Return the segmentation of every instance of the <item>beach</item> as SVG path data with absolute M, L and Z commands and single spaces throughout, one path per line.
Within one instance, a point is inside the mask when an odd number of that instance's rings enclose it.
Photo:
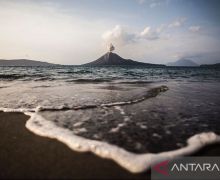
M 18 67 L 8 68 L 2 68 L 0 97 L 0 143 L 0 178 L 67 178 L 82 179 L 95 178 L 104 179 L 108 178 L 133 179 L 150 179 L 149 169 L 159 159 L 173 157 L 177 158 L 183 156 L 220 156 L 220 149 L 218 144 L 207 147 L 203 147 L 210 144 L 219 143 L 219 127 L 220 107 L 219 94 L 220 90 L 219 81 L 220 73 L 217 69 L 189 68 L 127 68 L 123 67 L 113 68 L 103 68 L 71 67 L 44 68 Z
M 216 175 L 218 180 L 220 169 L 220 30 L 219 17 L 220 1 L 190 0 L 181 1 L 161 0 L 113 0 L 109 1 L 99 0 L 87 1 L 71 0 L 19 0 L 0 0 L 0 84 L 0 179 L 152 179 L 175 179 L 211 179 Z
M 6 113 L 0 112 L 0 175 L 0 179 L 5 178 L 54 178 L 58 179 L 61 178 L 84 179 L 92 178 L 107 179 L 117 178 L 124 179 L 146 179 L 149 177 L 149 173 L 135 174 L 130 173 L 119 166 L 111 160 L 102 159 L 90 153 L 78 153 L 71 150 L 64 144 L 56 140 L 38 136 L 26 129 L 25 124 L 29 117 L 20 113 Z
M 38 136 L 26 129 L 25 124 L 29 117 L 20 113 L 6 113 L 0 112 L 0 169 L 1 167 L 0 178 L 54 178 L 89 179 L 93 178 L 106 179 L 112 179 L 116 178 L 125 179 L 150 179 L 150 171 L 139 174 L 134 174 L 130 173 L 119 166 L 111 160 L 102 159 L 90 153 L 78 153 L 73 151 L 62 143 L 56 140 Z M 215 144 L 204 148 L 191 156 L 220 156 L 220 144 Z

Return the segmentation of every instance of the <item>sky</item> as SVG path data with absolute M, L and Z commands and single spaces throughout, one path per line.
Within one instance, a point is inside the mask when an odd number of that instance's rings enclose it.
M 37 0 L 0 0 L 0 59 L 19 59 L 23 58 L 27 59 L 38 60 L 61 64 L 70 64 L 70 65 L 87 63 L 96 59 L 107 52 L 107 47 L 111 42 L 115 47 L 115 52 L 124 58 L 151 63 L 160 63 L 165 64 L 183 58 L 191 59 L 200 64 L 207 63 L 207 64 L 220 62 L 220 0 Z

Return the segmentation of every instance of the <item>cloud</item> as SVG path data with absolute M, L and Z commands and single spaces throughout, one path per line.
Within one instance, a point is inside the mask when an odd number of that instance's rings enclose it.
M 188 31 L 179 31 L 172 33 L 173 30 L 166 24 L 163 24 L 157 27 L 147 26 L 143 29 L 134 29 L 133 31 L 129 28 L 118 25 L 103 34 L 103 37 L 106 43 L 106 39 L 111 42 L 116 46 L 116 50 L 122 57 L 134 59 L 139 60 L 144 62 L 159 63 L 166 63 L 170 61 L 174 61 L 180 58 L 186 57 L 190 57 L 194 60 L 200 59 L 204 59 L 204 63 L 207 60 L 213 63 L 217 56 L 215 57 L 211 57 L 211 53 L 219 51 L 220 44 L 218 39 L 214 38 L 208 34 L 199 34 L 201 33 L 193 34 Z M 199 57 L 200 53 L 208 54 Z M 172 36 L 167 37 L 170 33 Z M 116 43 L 115 45 L 114 40 Z
M 163 4 L 168 4 L 169 0 L 135 0 L 141 5 L 147 3 L 148 4 L 150 8 L 154 8 L 162 5 Z
M 191 26 L 187 29 L 190 29 L 188 30 L 194 33 L 200 31 L 201 27 L 199 26 Z
M 124 45 L 128 43 L 134 42 L 136 38 L 136 35 L 133 33 L 129 33 L 119 25 L 117 25 L 111 30 L 107 31 L 103 33 L 102 38 L 107 44 L 112 43 L 118 45 Z
M 128 44 L 134 43 L 138 43 L 138 42 L 143 40 L 147 40 L 151 41 L 159 39 L 162 31 L 163 31 L 164 27 L 164 25 L 159 26 L 158 28 L 154 29 L 149 26 L 145 27 L 144 30 L 143 30 L 139 32 L 128 32 L 128 30 L 120 25 L 116 25 L 113 29 L 107 31 L 102 34 L 102 38 L 104 41 L 105 45 L 107 45 L 111 43 L 115 44 L 117 46 L 124 46 Z
M 219 59 L 220 55 L 217 53 L 213 56 L 214 52 L 219 52 L 220 43 L 219 38 L 216 34 L 220 30 L 211 29 L 214 27 L 209 27 L 211 31 L 204 31 L 204 33 L 192 33 L 188 30 L 175 31 L 170 27 L 177 27 L 183 25 L 185 18 L 177 18 L 175 23 L 164 25 L 153 26 L 150 24 L 145 24 L 144 28 L 140 27 L 139 23 L 128 23 L 126 27 L 119 25 L 113 26 L 121 21 L 108 21 L 102 17 L 98 17 L 92 21 L 81 15 L 64 10 L 58 6 L 42 4 L 36 1 L 7 1 L 0 0 L 0 17 L 8 17 L 6 18 L 0 18 L 0 54 L 3 59 L 25 58 L 25 55 L 28 55 L 30 59 L 43 60 L 60 64 L 81 64 L 97 58 L 106 51 L 106 46 L 102 48 L 102 44 L 109 42 L 116 46 L 116 52 L 123 57 L 138 60 L 145 62 L 160 63 L 164 63 L 177 59 L 172 55 L 178 54 L 184 57 L 195 54 L 205 53 L 202 59 L 212 61 Z M 147 6 L 153 1 L 146 1 Z M 153 25 L 158 22 L 153 20 Z M 199 29 L 194 27 L 193 31 Z
M 169 28 L 180 27 L 183 25 L 186 20 L 186 18 L 184 17 L 180 17 L 182 18 L 179 18 L 174 21 L 170 24 L 168 26 Z
M 144 38 L 148 39 L 149 40 L 155 40 L 159 38 L 159 30 L 160 32 L 159 28 L 157 32 L 157 30 L 151 30 L 153 29 L 149 26 L 145 28 L 140 34 L 141 37 Z
M 6 18 L 0 18 L 0 26 L 1 24 L 0 33 L 0 58 L 5 59 L 10 59 L 25 58 L 28 56 L 30 59 L 41 60 L 62 64 L 80 64 L 85 62 L 89 59 L 95 59 L 102 51 L 100 35 L 104 30 L 104 27 L 109 27 L 109 22 L 97 21 L 91 22 L 82 17 L 75 15 L 70 16 L 69 14 L 64 13 L 58 8 L 54 6 L 42 4 L 38 2 L 26 1 L 22 1 L 23 3 L 16 1 L 0 1 L 0 17 L 8 17 Z

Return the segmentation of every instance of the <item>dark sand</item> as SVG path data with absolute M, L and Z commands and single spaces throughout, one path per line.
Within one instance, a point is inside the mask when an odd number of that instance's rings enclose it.
M 110 160 L 102 159 L 90 153 L 78 153 L 71 150 L 65 145 L 56 140 L 38 136 L 26 129 L 25 124 L 29 117 L 24 115 L 21 113 L 4 113 L 0 112 L 0 178 L 54 178 L 58 179 L 62 178 L 81 179 L 97 178 L 101 179 L 114 178 L 138 179 L 140 178 L 149 179 L 149 173 L 141 174 L 131 174 Z
M 54 178 L 89 179 L 93 178 L 105 179 L 109 178 L 111 179 L 115 178 L 119 179 L 150 179 L 150 173 L 138 174 L 131 174 L 110 160 L 102 159 L 90 153 L 78 153 L 71 150 L 65 145 L 55 140 L 38 136 L 34 134 L 25 128 L 25 123 L 29 117 L 24 115 L 21 113 L 4 113 L 0 112 L 0 178 Z M 199 156 L 220 156 L 220 145 L 219 144 L 206 147 L 194 155 Z

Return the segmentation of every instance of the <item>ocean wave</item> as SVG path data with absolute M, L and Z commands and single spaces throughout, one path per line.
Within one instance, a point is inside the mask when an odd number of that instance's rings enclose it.
M 0 79 L 3 80 L 14 80 L 27 77 L 26 75 L 16 74 L 0 74 Z
M 94 68 L 71 66 L 63 66 L 61 67 L 54 67 L 52 68 L 46 67 L 0 67 L 1 71 L 0 80 L 5 81 L 11 81 L 15 80 L 24 81 L 30 81 L 34 80 L 39 81 L 52 81 L 57 80 L 66 82 L 85 83 L 96 83 L 109 82 L 115 80 L 124 80 L 131 84 L 134 83 L 134 84 L 149 83 L 146 81 L 168 80 L 185 81 L 196 80 L 219 81 L 220 74 L 218 69 L 214 69 L 194 68 L 174 68 L 170 67 L 164 68 L 144 68 L 138 67 L 132 68 L 114 67 L 100 67 Z M 137 80 L 137 82 L 132 82 L 132 80 Z
M 40 85 L 38 86 L 34 86 L 31 88 L 48 88 L 52 86 L 47 85 Z
M 141 97 L 140 98 L 132 99 L 128 101 L 115 102 L 99 104 L 91 104 L 79 106 L 70 106 L 66 105 L 54 106 L 38 106 L 35 110 L 36 112 L 45 111 L 61 111 L 74 110 L 89 109 L 91 108 L 106 107 L 121 106 L 133 104 L 138 103 L 147 99 L 155 97 L 161 93 L 161 92 L 165 92 L 169 89 L 167 86 L 161 85 L 163 86 L 156 87 L 149 90 Z
M 0 111 L 5 112 L 19 112 L 23 113 L 28 112 L 36 112 L 36 108 L 29 108 L 31 109 L 26 108 L 22 108 L 16 109 L 6 108 L 0 107 Z
M 220 136 L 212 132 L 208 132 L 196 134 L 187 139 L 187 145 L 184 147 L 175 150 L 157 153 L 150 153 L 138 154 L 132 153 L 123 149 L 119 147 L 105 142 L 94 140 L 90 140 L 73 134 L 70 130 L 60 127 L 56 126 L 52 121 L 48 121 L 36 112 L 30 112 L 30 109 L 8 109 L 0 108 L 0 111 L 9 112 L 22 112 L 30 117 L 25 126 L 28 129 L 37 135 L 50 138 L 55 139 L 67 145 L 71 149 L 75 151 L 82 152 L 91 152 L 103 158 L 110 159 L 114 161 L 121 166 L 129 171 L 133 173 L 141 173 L 149 169 L 153 165 L 165 160 L 171 160 L 183 156 L 189 155 L 195 152 L 208 145 L 216 143 L 220 143 Z
M 128 81 L 118 81 L 117 84 L 136 84 L 134 85 L 139 84 L 147 84 L 154 83 L 154 81 L 138 80 L 137 81 L 135 80 L 132 80 Z
M 38 79 L 49 78 L 44 75 L 40 74 L 0 74 L 0 80 L 10 81 L 17 80 L 21 80 L 19 79 L 24 80 L 32 80 L 38 78 Z
M 208 145 L 220 142 L 220 136 L 213 132 L 203 133 L 197 134 L 191 137 L 187 141 L 187 146 L 176 150 L 166 152 L 156 153 L 147 153 L 139 155 L 134 153 L 129 152 L 117 146 L 108 143 L 95 140 L 90 140 L 73 134 L 70 130 L 58 127 L 50 121 L 48 121 L 41 116 L 35 113 L 30 113 L 26 112 L 25 114 L 32 117 L 27 121 L 26 126 L 29 130 L 38 135 L 45 137 L 54 138 L 61 142 L 65 144 L 70 148 L 75 151 L 82 152 L 92 152 L 100 157 L 109 159 L 113 160 L 120 165 L 129 171 L 135 173 L 140 173 L 145 171 L 149 169 L 153 165 L 164 160 L 169 160 L 174 159 L 180 156 L 187 155 L 191 154 L 197 151 L 203 147 Z
M 78 71 L 74 70 L 76 71 L 60 71 L 57 73 L 62 74 L 87 74 L 92 73 L 92 71 L 86 70 L 76 70 Z
M 109 79 L 105 79 L 98 78 L 94 79 L 76 79 L 68 80 L 65 82 L 69 82 L 82 83 L 99 83 L 106 82 L 110 82 L 113 80 Z
M 52 81 L 57 79 L 50 77 L 38 77 L 40 78 L 36 77 L 38 78 L 34 79 L 34 81 Z
M 72 106 L 62 105 L 60 106 L 38 106 L 35 110 L 35 112 L 46 111 L 59 111 L 74 110 L 80 110 L 93 108 L 97 108 L 99 106 L 97 105 L 88 105 L 76 106 Z
M 207 145 L 215 143 L 220 142 L 220 136 L 212 132 L 201 133 L 199 134 L 190 134 L 191 138 L 187 139 L 187 145 L 178 149 L 170 151 L 155 153 L 151 153 L 137 154 L 112 144 L 97 140 L 92 140 L 74 134 L 74 132 L 69 129 L 57 125 L 56 122 L 49 120 L 49 116 L 48 118 L 42 117 L 44 113 L 40 111 L 62 111 L 60 112 L 63 116 L 63 111 L 68 110 L 74 110 L 70 112 L 76 113 L 76 110 L 79 110 L 91 108 L 101 108 L 106 109 L 109 107 L 114 107 L 118 110 L 120 114 L 124 115 L 126 111 L 121 106 L 128 105 L 141 102 L 149 98 L 155 97 L 159 94 L 168 90 L 168 86 L 160 86 L 151 89 L 138 98 L 134 98 L 127 101 L 98 104 L 93 104 L 82 106 L 74 106 L 72 107 L 67 105 L 53 106 L 39 106 L 36 108 L 11 109 L 9 108 L 0 108 L 0 111 L 9 112 L 20 112 L 30 116 L 30 119 L 26 122 L 26 126 L 29 130 L 38 135 L 45 137 L 54 138 L 65 144 L 75 151 L 84 152 L 92 152 L 97 155 L 101 157 L 113 160 L 120 165 L 129 171 L 134 173 L 138 173 L 146 171 L 152 165 L 163 160 L 169 160 L 180 156 L 192 154 Z M 121 127 L 120 123 L 117 122 L 118 126 L 114 126 L 111 130 L 115 132 L 119 131 Z M 164 123 L 160 127 L 164 128 Z M 179 133 L 177 128 L 176 132 Z M 48 112 L 50 114 L 54 112 Z M 158 136 L 155 132 L 152 136 L 155 134 Z M 173 134 L 175 135 L 175 130 Z M 200 131 L 204 132 L 204 130 Z

